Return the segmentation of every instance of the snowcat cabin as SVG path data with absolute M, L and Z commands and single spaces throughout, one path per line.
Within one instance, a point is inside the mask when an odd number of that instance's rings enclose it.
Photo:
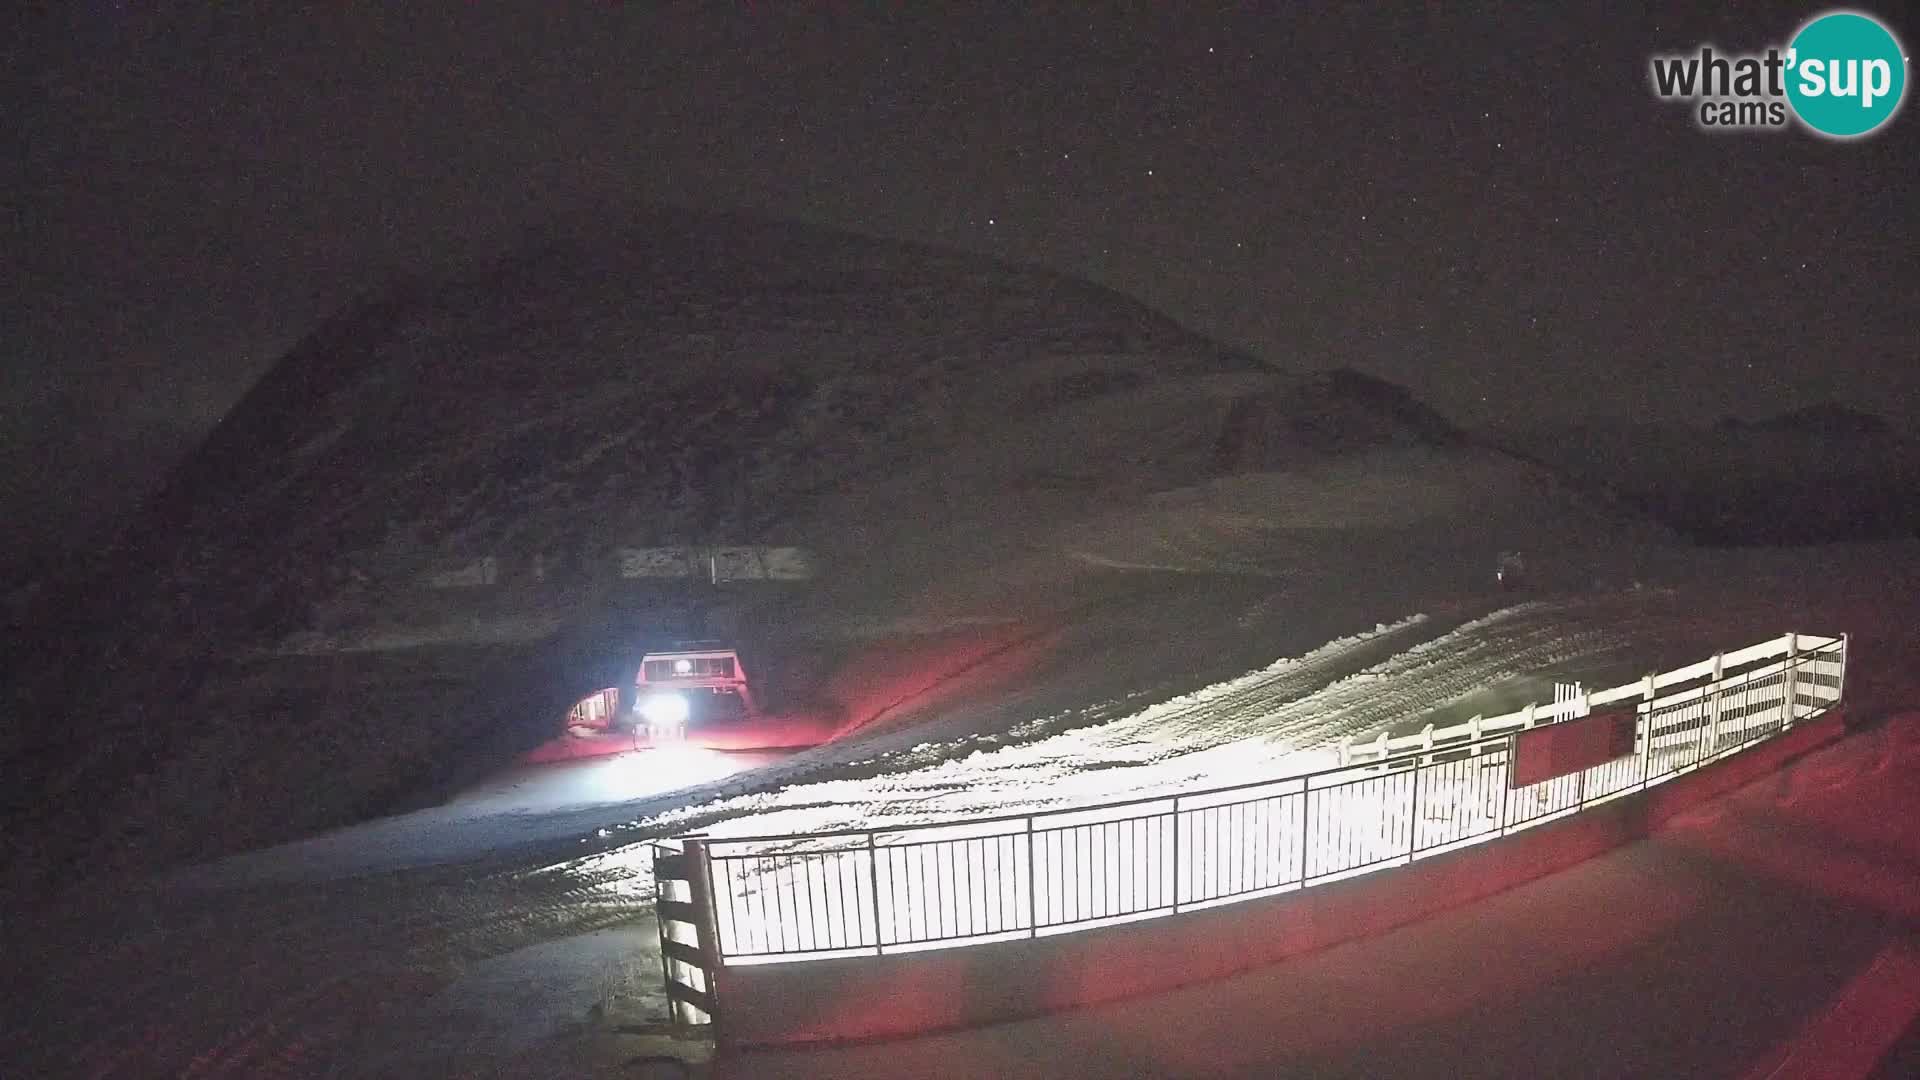
M 636 679 L 635 724 L 655 741 L 683 738 L 688 730 L 751 721 L 758 716 L 746 672 L 735 649 L 715 646 L 646 653 Z

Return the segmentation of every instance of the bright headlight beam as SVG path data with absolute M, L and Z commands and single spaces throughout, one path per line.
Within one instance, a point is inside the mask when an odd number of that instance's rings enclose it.
M 655 693 L 644 699 L 641 705 L 641 714 L 651 727 L 675 727 L 685 723 L 689 714 L 689 704 L 683 695 L 676 693 Z

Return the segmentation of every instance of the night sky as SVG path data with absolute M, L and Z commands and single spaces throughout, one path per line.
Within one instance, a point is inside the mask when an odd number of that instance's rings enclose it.
M 1831 144 L 1798 131 L 1710 135 L 1648 89 L 1649 53 L 1780 45 L 1819 6 L 1736 5 L 1700 16 L 1614 3 L 1584 11 L 1439 3 L 1380 13 L 1245 6 L 1217 15 L 1185 3 L 1024 8 L 920 3 L 891 16 L 854 5 L 419 5 L 374 5 L 297 15 L 267 3 L 248 13 L 95 1 L 8 16 L 9 117 L 25 149 L 0 165 L 5 214 L 0 510 L 16 547 L 77 529 L 136 492 L 317 319 L 396 273 L 448 269 L 523 243 L 546 220 L 647 201 L 762 212 L 1023 259 L 1119 288 L 1283 368 L 1355 367 L 1395 380 L 1466 425 L 1589 417 L 1703 422 L 1839 399 L 1911 426 L 1920 416 L 1920 249 L 1914 225 L 1920 118 L 1911 107 L 1868 141 Z M 1920 34 L 1881 5 L 1905 42 Z

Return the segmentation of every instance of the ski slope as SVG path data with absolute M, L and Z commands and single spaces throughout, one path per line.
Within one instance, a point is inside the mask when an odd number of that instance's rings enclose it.
M 1479 614 L 1412 614 L 1160 701 L 1119 695 L 1007 721 L 1005 713 L 954 711 L 672 790 L 649 789 L 625 798 L 610 772 L 593 773 L 600 790 L 586 794 L 551 773 L 514 774 L 445 807 L 348 830 L 128 887 L 77 895 L 59 909 L 5 925 L 6 946 L 22 974 L 0 993 L 10 1015 L 42 1017 L 8 1051 L 10 1075 L 247 1077 L 278 1074 L 513 1075 L 551 1047 L 581 1038 L 588 1021 L 644 1023 L 659 1007 L 648 838 L 694 828 L 725 836 L 1038 809 L 1273 774 L 1324 755 L 1342 737 L 1497 711 L 1550 694 L 1554 678 L 1617 679 L 1776 627 L 1778 598 L 1651 592 L 1558 598 Z
M 901 824 L 1023 812 L 1278 776 L 1326 765 L 1338 739 L 1406 725 L 1493 684 L 1579 662 L 1592 669 L 1626 655 L 1632 638 L 1620 628 L 1592 624 L 1588 604 L 1539 604 L 1512 607 L 1436 635 L 1435 620 L 1416 615 L 1214 685 L 1101 722 L 1058 730 L 1042 719 L 1001 734 L 975 734 L 913 746 L 832 769 L 819 769 L 807 781 L 683 808 L 640 822 L 643 833 L 695 826 L 712 835 L 795 832 L 859 827 L 877 821 Z

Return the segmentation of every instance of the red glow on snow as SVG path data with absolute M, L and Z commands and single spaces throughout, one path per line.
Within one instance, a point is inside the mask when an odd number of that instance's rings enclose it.
M 1863 905 L 1906 919 L 1920 918 L 1920 890 L 1915 890 L 1913 867 L 1920 866 L 1920 835 L 1911 829 L 1912 809 L 1920 800 L 1920 714 L 1908 714 L 1858 734 L 1815 759 L 1797 763 L 1767 783 L 1758 784 L 1684 817 L 1671 840 L 1834 900 Z
M 870 644 L 838 667 L 825 686 L 825 694 L 836 706 L 841 718 L 835 737 L 874 725 L 887 723 L 903 712 L 931 709 L 1008 684 L 1034 667 L 1047 653 L 1052 640 L 1052 628 L 1027 624 L 1008 624 Z
M 1748 1080 L 1826 1080 L 1830 1078 L 1863 1078 L 1873 1075 L 1880 1061 L 1920 1012 L 1920 946 L 1908 938 L 1889 944 L 1835 996 L 1828 1007 L 1810 1019 L 1789 1042 L 1771 1052 L 1746 1073 Z
M 1828 744 L 1842 731 L 1837 714 L 1725 762 L 1652 789 L 1643 797 L 1402 870 L 1262 902 L 1082 934 L 897 957 L 897 963 L 850 962 L 797 1008 L 790 994 L 777 1012 L 815 1037 L 964 1028 L 950 1036 L 888 1045 L 887 1064 L 906 1071 L 958 1054 L 971 1075 L 1036 1076 L 1041 1045 L 1057 1056 L 1080 1047 L 1155 1075 L 1250 1074 L 1260 1063 L 1341 1060 L 1385 1039 L 1407 1054 L 1430 1030 L 1507 1011 L 1511 1002 L 1604 996 L 1651 955 L 1673 950 L 1676 966 L 1733 962 L 1722 933 L 1758 943 L 1777 930 L 1751 922 L 1757 914 L 1799 912 L 1776 932 L 1819 936 L 1827 922 L 1794 896 L 1912 917 L 1920 840 L 1901 829 L 1920 795 L 1920 714 Z M 1920 950 L 1884 947 L 1843 982 L 1796 1001 L 1773 1027 L 1750 1026 L 1726 1051 L 1757 1058 L 1772 1038 L 1786 1038 L 1761 1064 L 1843 1062 L 1823 1042 L 1855 1030 L 1866 1047 L 1846 1052 L 1868 1062 L 1885 1051 L 1920 1011 Z M 1233 979 L 1155 993 L 1146 987 L 1169 967 L 1209 968 L 1224 956 L 1244 971 Z M 1108 1001 L 1034 1020 L 975 1027 L 1024 982 L 1016 998 L 1060 1005 Z M 1740 879 L 1778 878 L 1791 887 L 1754 907 L 1737 901 Z M 1730 970 L 1713 979 L 1709 1013 L 1750 993 Z M 1632 995 L 1611 1023 L 1631 1024 L 1635 1009 L 1663 1007 Z M 1615 857 L 1592 858 L 1651 827 L 1654 836 Z M 744 984 L 777 974 L 775 966 L 729 971 Z M 1788 1071 L 1779 1075 L 1865 1075 L 1864 1071 Z

